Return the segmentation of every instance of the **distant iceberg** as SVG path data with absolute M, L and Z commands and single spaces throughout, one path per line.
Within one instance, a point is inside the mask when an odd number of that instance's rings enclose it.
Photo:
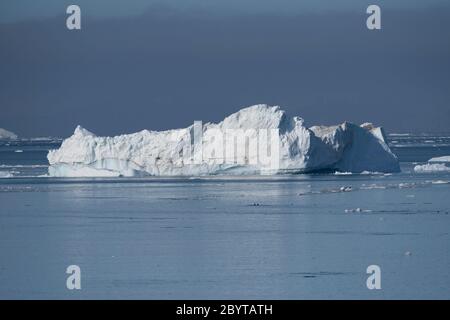
M 18 138 L 18 136 L 14 133 L 4 129 L 0 128 L 0 140 L 14 140 Z
M 445 172 L 450 172 L 450 167 L 447 167 L 445 164 L 441 163 L 429 163 L 431 164 L 417 165 L 414 167 L 414 171 L 420 173 L 426 173 Z
M 428 160 L 428 162 L 433 163 L 450 163 L 450 156 L 443 156 L 441 157 L 435 157 Z
M 441 157 L 437 157 L 429 159 L 427 164 L 419 165 L 414 166 L 414 171 L 418 173 L 425 173 L 446 172 L 450 172 L 450 166 L 447 166 L 447 164 L 450 164 L 450 156 L 443 156 Z
M 309 128 L 305 127 L 303 119 L 289 116 L 277 106 L 255 105 L 241 110 L 229 116 L 219 123 L 206 123 L 196 122 L 188 128 L 164 131 L 145 131 L 112 137 L 99 137 L 78 125 L 74 134 L 63 142 L 59 149 L 50 151 L 48 155 L 50 176 L 59 177 L 106 177 L 129 176 L 192 176 L 221 174 L 242 175 L 325 172 L 345 172 L 360 173 L 365 171 L 387 173 L 400 171 L 398 160 L 388 147 L 383 130 L 368 123 L 359 126 L 348 122 L 335 126 L 316 126 Z

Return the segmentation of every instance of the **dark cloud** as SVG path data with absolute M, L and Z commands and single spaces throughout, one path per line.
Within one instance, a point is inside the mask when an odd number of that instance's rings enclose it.
M 196 119 L 216 121 L 244 106 L 257 103 L 280 104 L 291 113 L 304 117 L 309 124 L 329 124 L 349 120 L 355 122 L 371 121 L 385 126 L 390 131 L 447 131 L 450 118 L 450 11 L 446 8 L 420 10 L 383 10 L 382 31 L 368 31 L 365 26 L 366 12 L 289 15 L 236 15 L 213 16 L 207 13 L 179 14 L 169 8 L 162 7 L 140 16 L 124 18 L 93 19 L 83 16 L 82 31 L 65 30 L 65 17 L 0 25 L 0 105 L 1 111 L 0 126 L 28 136 L 47 135 L 68 135 L 78 123 L 99 134 L 113 134 L 144 129 L 162 129 L 186 126 Z

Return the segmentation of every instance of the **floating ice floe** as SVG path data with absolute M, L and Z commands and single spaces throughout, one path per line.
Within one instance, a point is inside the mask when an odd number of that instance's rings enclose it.
M 372 210 L 366 209 L 357 208 L 355 209 L 345 209 L 344 212 L 347 213 L 368 213 L 372 212 Z
M 277 106 L 255 105 L 241 110 L 229 116 L 219 123 L 206 123 L 196 122 L 188 128 L 156 132 L 145 130 L 137 133 L 110 137 L 99 137 L 78 125 L 74 134 L 63 142 L 59 149 L 50 151 L 48 155 L 50 176 L 61 177 L 106 177 L 152 175 L 157 176 L 192 176 L 222 174 L 239 175 L 248 175 L 323 172 L 342 172 L 361 173 L 365 171 L 387 173 L 400 171 L 398 160 L 388 147 L 383 130 L 368 123 L 359 126 L 348 122 L 334 126 L 315 126 L 308 129 L 300 117 L 290 117 Z
M 441 180 L 435 180 L 430 182 L 433 184 L 448 184 L 450 183 L 449 181 Z
M 424 173 L 443 172 L 450 172 L 450 167 L 446 166 L 446 164 L 440 163 L 430 163 L 428 164 L 421 165 L 417 165 L 414 167 L 414 171 L 420 173 Z
M 342 192 L 348 192 L 352 191 L 352 187 L 350 186 L 342 186 L 339 190 Z
M 318 190 L 309 190 L 301 192 L 297 195 L 301 196 L 314 196 L 319 195 L 338 194 L 342 194 L 347 192 L 370 191 L 376 190 L 395 189 L 411 189 L 429 187 L 433 185 L 448 184 L 450 183 L 450 181 L 442 180 L 429 180 L 416 183 L 395 183 L 375 184 L 377 183 L 369 184 L 361 184 L 361 186 L 343 186 L 338 188 L 334 188 Z M 416 196 L 411 194 L 407 194 L 406 197 L 410 198 L 414 198 Z
M 388 187 L 388 186 L 387 185 L 373 184 L 365 185 L 367 184 L 362 184 L 360 188 L 361 190 L 365 190 L 382 189 L 387 189 Z M 390 186 L 389 187 L 392 187 L 392 188 L 394 187 Z
M 447 165 L 450 164 L 450 156 L 443 156 L 441 157 L 437 157 L 429 159 L 427 164 L 417 165 L 414 167 L 414 171 L 419 173 L 423 173 L 444 172 L 450 172 L 450 166 Z
M 0 171 L 0 178 L 9 178 L 13 177 L 13 174 L 9 172 L 5 171 Z
M 362 175 L 382 175 L 387 176 L 392 174 L 390 173 L 379 172 L 375 172 L 367 171 L 366 170 L 361 172 L 356 173 L 352 172 L 342 172 L 338 171 L 334 172 L 334 175 L 344 175 L 342 176 L 349 175 L 353 175 L 357 174 Z
M 438 157 L 432 158 L 429 160 L 428 161 L 428 162 L 433 163 L 449 163 L 450 161 L 450 156 L 441 156 L 443 157 Z

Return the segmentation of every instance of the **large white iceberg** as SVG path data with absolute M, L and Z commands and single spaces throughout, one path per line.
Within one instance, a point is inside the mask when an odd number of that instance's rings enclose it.
M 50 151 L 48 155 L 50 176 L 61 177 L 102 177 L 151 175 L 156 176 L 188 176 L 222 174 L 277 174 L 288 173 L 333 172 L 337 171 L 359 173 L 364 171 L 379 172 L 400 172 L 398 160 L 388 147 L 383 130 L 368 123 L 360 126 L 347 122 L 337 126 L 315 126 L 308 129 L 300 117 L 290 117 L 277 106 L 255 105 L 241 110 L 229 116 L 219 123 L 209 123 L 203 124 L 196 122 L 188 128 L 164 131 L 145 131 L 112 137 L 100 137 L 79 126 L 75 130 L 74 134 L 63 142 L 59 149 Z
M 5 129 L 1 128 L 0 129 L 0 140 L 14 140 L 18 138 L 18 136 L 14 133 Z

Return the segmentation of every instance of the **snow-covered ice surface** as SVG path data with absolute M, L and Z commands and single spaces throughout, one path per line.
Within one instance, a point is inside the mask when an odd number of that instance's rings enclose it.
M 295 175 L 251 176 L 59 178 L 45 176 L 48 169 L 47 154 L 49 149 L 58 149 L 62 143 L 56 139 L 0 142 L 0 172 L 13 172 L 13 177 L 0 180 L 0 298 L 61 299 L 99 298 L 212 299 L 309 299 L 320 298 L 381 299 L 450 299 L 450 197 L 450 172 L 417 173 L 414 166 L 428 164 L 428 159 L 450 155 L 450 146 L 442 146 L 450 137 L 443 134 L 433 139 L 429 136 L 418 142 L 416 136 L 388 136 L 388 142 L 400 161 L 401 173 L 366 172 L 357 175 L 348 171 Z M 66 290 L 66 267 L 72 264 L 80 265 L 82 272 L 82 291 Z M 368 290 L 366 268 L 373 264 L 380 265 L 382 272 L 382 290 Z M 389 141 L 402 137 L 401 146 L 393 146 Z
M 197 154 L 201 153 L 202 161 L 193 163 L 189 158 L 178 156 L 184 152 L 192 149 L 191 140 L 193 133 L 193 126 L 183 129 L 159 132 L 144 130 L 137 133 L 112 137 L 98 137 L 91 132 L 79 126 L 75 130 L 74 134 L 63 142 L 60 148 L 49 152 L 48 159 L 50 164 L 49 175 L 56 177 L 98 177 L 150 175 L 155 176 L 191 176 L 221 174 L 273 174 L 299 172 L 336 171 L 360 173 L 364 171 L 377 172 L 399 172 L 398 158 L 389 150 L 383 130 L 368 123 L 359 126 L 349 123 L 328 127 L 323 126 L 305 127 L 302 118 L 289 116 L 277 106 L 255 105 L 241 110 L 229 116 L 218 124 L 210 123 L 205 124 L 202 131 L 203 139 L 202 148 L 193 150 L 192 159 L 197 158 Z M 255 141 L 259 141 L 256 130 L 278 129 L 279 134 L 279 152 L 276 169 L 268 169 L 257 162 L 251 165 L 244 160 L 223 161 L 225 152 L 217 152 L 217 131 L 224 133 L 229 129 L 255 130 L 255 134 L 250 134 L 250 138 L 255 137 Z M 245 143 L 236 147 L 241 150 L 246 148 Z M 247 152 L 242 151 L 243 158 Z

